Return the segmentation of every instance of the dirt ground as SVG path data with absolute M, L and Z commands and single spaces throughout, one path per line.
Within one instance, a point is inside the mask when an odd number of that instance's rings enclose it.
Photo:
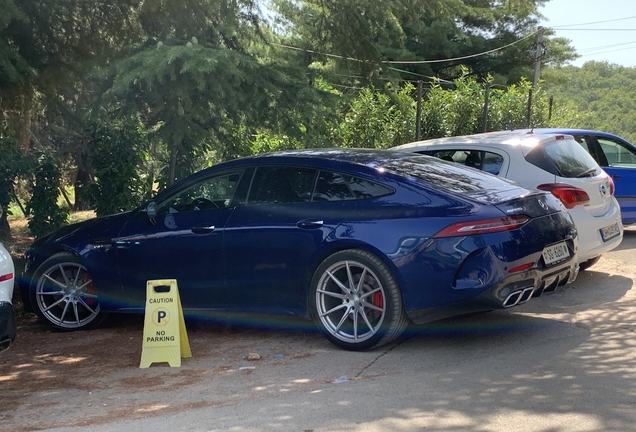
M 153 363 L 148 369 L 140 369 L 143 334 L 143 316 L 129 315 L 111 315 L 103 325 L 95 330 L 69 333 L 53 331 L 32 316 L 21 315 L 18 320 L 18 337 L 9 350 L 0 353 L 0 430 L 18 432 L 42 430 L 59 427 L 94 425 L 161 414 L 165 415 L 240 399 L 246 396 L 236 392 L 236 385 L 248 383 L 254 368 L 273 368 L 283 378 L 287 366 L 297 360 L 311 357 L 316 349 L 334 349 L 304 321 L 292 320 L 285 324 L 286 328 L 275 328 L 281 321 L 267 329 L 257 329 L 245 323 L 231 326 L 199 321 L 195 324 L 188 323 L 188 337 L 193 356 L 182 360 L 182 367 L 174 368 L 165 363 Z M 249 358 L 258 355 L 256 361 Z

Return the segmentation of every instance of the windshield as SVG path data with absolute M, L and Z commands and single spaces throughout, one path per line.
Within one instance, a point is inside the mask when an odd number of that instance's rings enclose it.
M 542 146 L 538 146 L 526 156 L 526 160 L 534 165 L 560 177 L 571 178 L 583 177 L 587 176 L 592 177 L 598 174 L 600 168 L 591 155 L 575 141 L 571 139 L 565 139 L 552 141 Z

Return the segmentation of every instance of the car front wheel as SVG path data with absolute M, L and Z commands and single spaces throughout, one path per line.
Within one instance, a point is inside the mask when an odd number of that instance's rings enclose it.
M 101 310 L 96 289 L 89 273 L 78 257 L 69 253 L 58 253 L 45 261 L 37 270 L 34 277 L 35 286 L 33 293 L 37 313 L 46 323 L 58 329 L 65 330 L 83 330 L 93 328 L 103 321 L 105 315 Z
M 405 311 L 400 291 L 395 279 L 385 264 L 371 253 L 357 249 L 336 252 L 322 262 L 315 272 L 311 282 L 310 303 L 310 312 L 313 319 L 326 337 L 337 346 L 350 350 L 363 350 L 389 343 L 398 337 L 407 326 L 409 321 Z

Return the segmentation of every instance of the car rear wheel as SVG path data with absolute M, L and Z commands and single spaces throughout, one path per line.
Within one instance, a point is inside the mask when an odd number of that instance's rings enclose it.
M 48 324 L 58 329 L 65 330 L 81 330 L 93 328 L 102 322 L 105 317 L 105 313 L 101 312 L 97 291 L 89 273 L 78 257 L 69 253 L 58 253 L 45 261 L 37 270 L 34 277 L 35 285 L 33 292 L 37 315 Z
M 358 249 L 336 252 L 322 262 L 315 272 L 311 282 L 310 303 L 310 312 L 314 321 L 326 337 L 337 346 L 350 350 L 363 350 L 389 343 L 400 336 L 409 323 L 397 282 L 385 264 L 372 254 Z

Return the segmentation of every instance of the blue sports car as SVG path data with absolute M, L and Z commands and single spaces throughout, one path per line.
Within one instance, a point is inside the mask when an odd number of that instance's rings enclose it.
M 310 317 L 329 340 L 344 349 L 363 350 L 397 339 L 410 322 L 423 323 L 455 315 L 515 306 L 576 278 L 577 232 L 568 214 L 552 194 L 523 187 L 491 175 L 434 158 L 398 152 L 352 149 L 327 149 L 272 153 L 224 162 L 179 181 L 136 210 L 70 225 L 36 240 L 27 254 L 27 264 L 19 282 L 25 305 L 53 327 L 67 331 L 96 327 L 108 312 L 144 312 L 147 279 L 177 279 L 185 317 L 211 311 L 249 312 Z

